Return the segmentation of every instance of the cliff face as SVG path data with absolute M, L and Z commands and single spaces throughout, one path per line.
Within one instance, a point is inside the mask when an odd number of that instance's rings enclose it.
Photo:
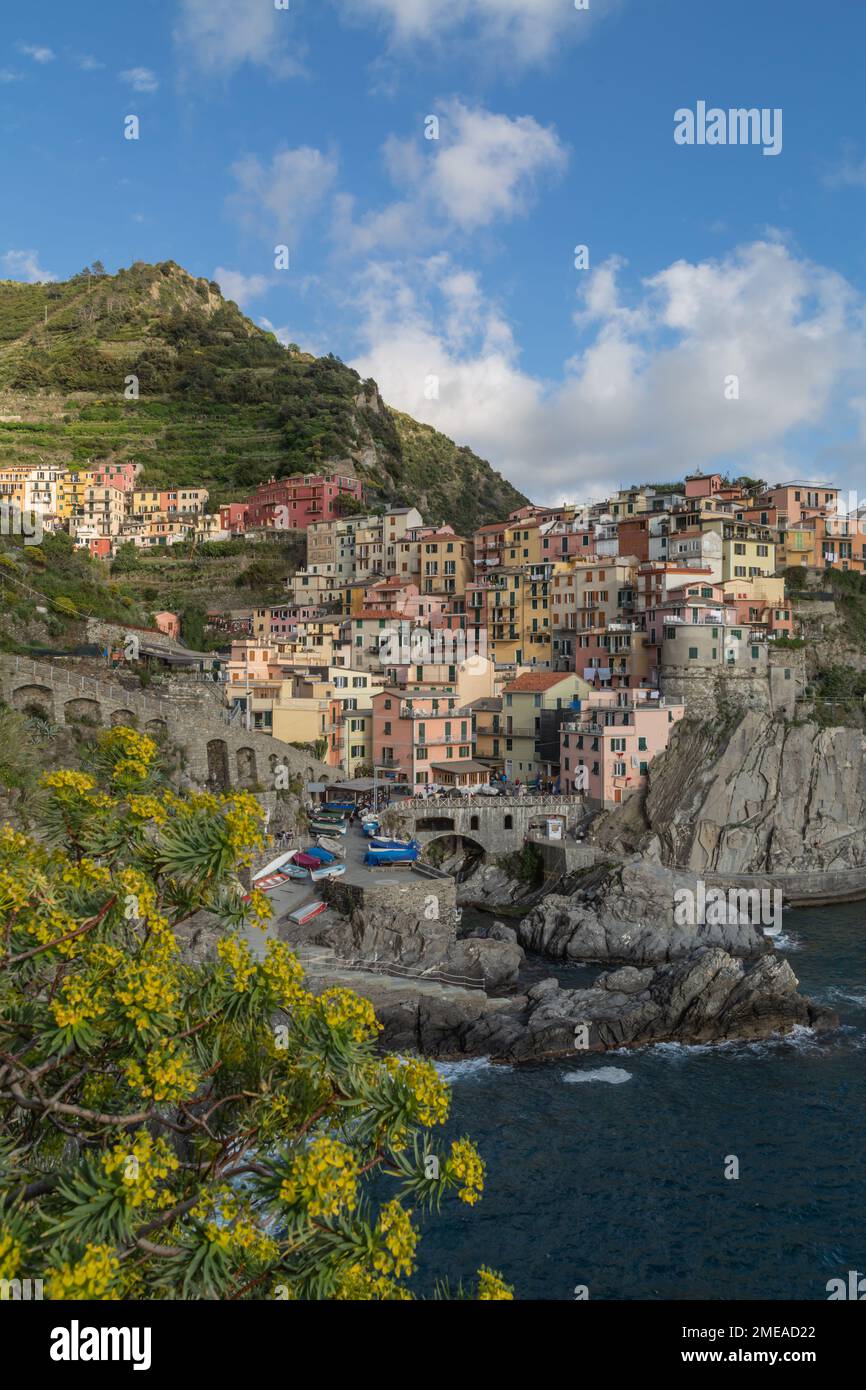
M 706 726 L 682 725 L 666 754 L 654 764 L 643 811 L 646 834 L 658 836 L 662 862 L 697 873 L 791 872 L 846 868 L 866 864 L 866 736 L 854 728 L 823 728 L 811 723 L 795 724 L 772 720 L 757 712 L 749 712 L 719 747 L 718 734 Z M 611 819 L 603 833 L 608 838 L 615 824 Z

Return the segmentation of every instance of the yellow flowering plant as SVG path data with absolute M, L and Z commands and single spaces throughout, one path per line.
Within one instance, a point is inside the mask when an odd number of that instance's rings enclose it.
M 344 987 L 311 992 L 295 954 L 276 938 L 257 951 L 247 939 L 269 921 L 268 899 L 244 889 L 240 873 L 267 846 L 259 803 L 247 792 L 178 794 L 164 786 L 153 741 L 130 729 L 102 734 L 90 769 L 44 775 L 37 834 L 0 826 L 0 1279 L 40 1278 L 52 1299 L 403 1300 L 415 1297 L 416 1249 L 423 1219 L 449 1197 L 472 1207 L 484 1189 L 484 1166 L 471 1141 L 461 1138 L 440 1152 L 433 1133 L 449 1116 L 449 1089 L 430 1062 L 380 1055 L 380 1026 L 370 1003 Z M 220 935 L 213 958 L 194 964 L 181 953 L 182 926 L 199 911 L 218 921 Z M 468 1294 L 486 1300 L 513 1296 L 501 1277 L 484 1266 Z

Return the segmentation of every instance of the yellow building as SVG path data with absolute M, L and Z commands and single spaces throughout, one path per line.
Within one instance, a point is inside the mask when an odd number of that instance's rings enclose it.
M 573 701 L 586 699 L 591 694 L 589 685 L 575 673 L 542 671 L 523 674 L 505 686 L 503 693 L 503 713 L 505 725 L 505 770 L 508 780 L 526 782 L 539 776 L 548 777 L 555 776 L 559 768 L 559 727 L 573 711 Z
M 551 660 L 552 638 L 550 615 L 550 581 L 552 566 L 517 568 L 506 566 L 490 571 L 491 584 L 487 596 L 488 651 L 496 665 L 548 666 Z
M 422 594 L 465 598 L 466 587 L 473 577 L 473 546 L 455 533 L 451 527 L 446 526 L 433 530 L 426 530 L 420 533 L 420 589 Z

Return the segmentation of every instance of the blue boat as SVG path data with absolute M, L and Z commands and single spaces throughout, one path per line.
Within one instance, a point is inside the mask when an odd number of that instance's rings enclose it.
M 333 812 L 350 813 L 355 810 L 355 803 L 329 801 L 319 808 L 323 812 L 328 813 Z
M 305 852 L 310 856 L 320 860 L 322 864 L 333 864 L 338 857 L 329 851 L 318 846 L 308 848 Z
M 408 841 L 404 839 L 373 835 L 371 842 L 372 847 L 376 849 L 402 849 L 411 848 L 417 846 L 417 842 L 413 840 Z
M 415 862 L 419 857 L 421 847 L 414 843 L 412 845 L 401 848 L 383 848 L 379 849 L 371 847 L 367 852 L 365 858 L 365 863 L 371 866 L 391 864 L 405 862 Z

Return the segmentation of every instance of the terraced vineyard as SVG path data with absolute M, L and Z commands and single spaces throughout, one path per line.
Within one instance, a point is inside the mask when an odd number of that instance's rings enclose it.
M 212 506 L 244 495 L 261 481 L 334 464 L 354 471 L 365 481 L 372 503 L 413 502 L 433 522 L 449 521 L 463 532 L 505 515 L 526 500 L 486 462 L 429 427 L 386 407 L 373 381 L 364 381 L 336 357 L 316 358 L 281 343 L 247 319 L 213 282 L 194 279 L 171 261 L 157 266 L 138 264 L 113 276 L 84 274 L 62 284 L 34 285 L 0 281 L 0 462 L 46 461 L 82 466 L 89 462 L 131 460 L 142 464 L 144 485 L 205 485 L 212 493 Z M 127 400 L 133 376 L 139 398 Z

